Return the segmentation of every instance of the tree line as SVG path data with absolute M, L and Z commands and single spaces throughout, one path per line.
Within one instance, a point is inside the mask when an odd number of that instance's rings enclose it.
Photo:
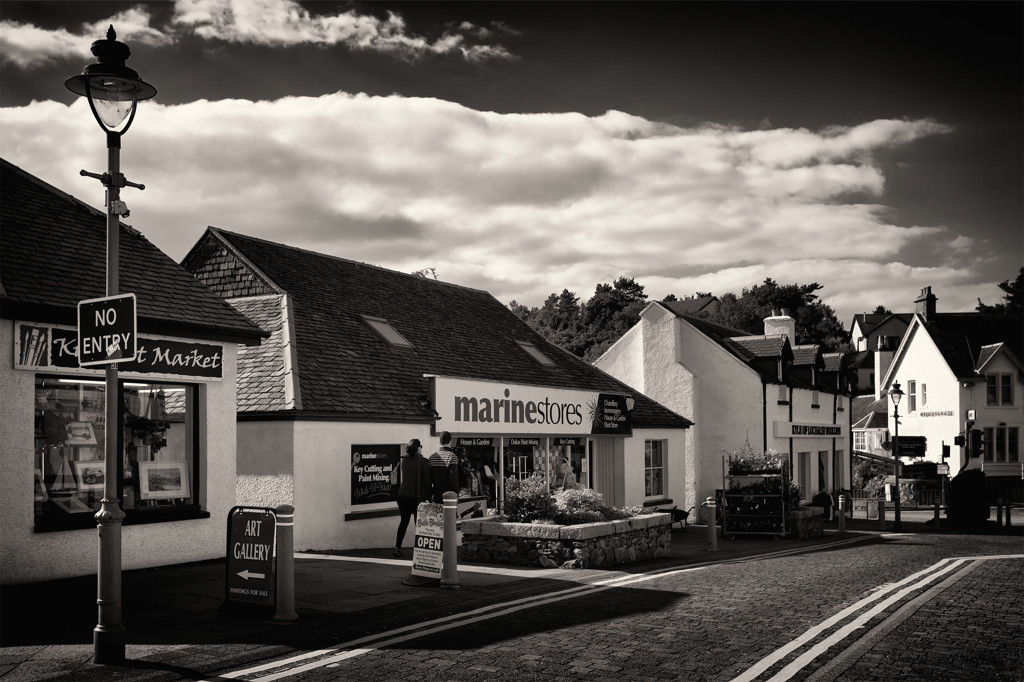
M 560 294 L 552 293 L 540 307 L 529 307 L 512 300 L 508 305 L 509 309 L 552 343 L 589 362 L 596 360 L 637 322 L 648 301 L 643 285 L 631 278 L 620 277 L 612 283 L 597 284 L 593 296 L 583 302 L 578 295 L 565 289 Z M 817 293 L 823 288 L 820 284 L 780 284 L 767 277 L 764 282 L 742 290 L 739 294 L 730 292 L 718 296 L 718 305 L 711 311 L 700 311 L 696 316 L 718 324 L 756 335 L 764 334 L 764 318 L 770 316 L 773 310 L 786 308 L 797 323 L 795 345 L 819 344 L 823 352 L 852 352 L 856 349 L 849 343 L 849 334 L 831 306 L 821 301 Z M 978 301 L 977 312 L 991 315 L 1020 314 L 1024 295 L 1024 267 L 1014 282 L 1007 280 L 998 285 L 1005 293 L 1003 302 L 990 306 Z M 713 296 L 712 292 L 695 292 L 693 299 Z M 873 312 L 877 314 L 892 314 L 881 304 Z M 681 300 L 671 293 L 662 302 Z

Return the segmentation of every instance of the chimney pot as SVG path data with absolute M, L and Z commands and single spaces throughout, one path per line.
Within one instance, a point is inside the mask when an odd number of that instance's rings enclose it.
M 790 314 L 790 310 L 787 308 L 782 308 L 781 311 L 782 315 L 785 316 L 789 316 Z

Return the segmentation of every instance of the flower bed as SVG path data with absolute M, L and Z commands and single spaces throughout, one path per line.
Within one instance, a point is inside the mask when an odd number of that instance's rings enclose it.
M 506 563 L 515 565 L 570 568 L 598 568 L 635 562 L 665 556 L 669 550 L 671 537 L 671 514 L 655 513 L 627 519 L 565 526 L 541 524 L 500 522 L 481 520 L 462 521 L 463 540 L 460 560 L 469 562 Z

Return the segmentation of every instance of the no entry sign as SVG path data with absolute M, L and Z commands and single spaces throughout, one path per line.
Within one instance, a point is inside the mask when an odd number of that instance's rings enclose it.
M 78 304 L 78 352 L 79 365 L 84 367 L 136 360 L 137 350 L 136 298 L 135 294 L 122 295 L 82 301 Z

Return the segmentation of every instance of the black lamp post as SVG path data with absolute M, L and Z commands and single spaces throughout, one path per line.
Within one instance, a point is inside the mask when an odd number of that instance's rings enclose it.
M 900 514 L 900 488 L 899 475 L 901 464 L 899 453 L 899 436 L 898 432 L 899 424 L 898 406 L 900 401 L 904 394 L 898 382 L 895 381 L 889 393 L 894 406 L 894 418 L 895 430 L 893 446 L 893 450 L 895 461 L 894 465 L 895 487 L 895 496 L 894 523 L 893 528 L 895 532 L 901 532 L 902 528 Z
M 145 188 L 127 181 L 119 170 L 120 137 L 133 122 L 137 103 L 155 96 L 155 88 L 141 80 L 135 71 L 124 65 L 131 51 L 124 43 L 118 42 L 112 25 L 105 40 L 94 41 L 90 49 L 99 62 L 85 66 L 82 74 L 68 79 L 64 85 L 74 93 L 87 97 L 94 116 L 107 135 L 108 172 L 101 175 L 82 171 L 82 175 L 99 179 L 106 188 L 107 230 L 106 271 L 106 296 L 119 294 L 119 215 L 128 216 L 127 208 L 119 199 L 119 189 L 126 186 Z M 125 632 L 121 620 L 121 531 L 124 514 L 119 505 L 117 472 L 119 416 L 122 408 L 118 388 L 118 368 L 116 363 L 106 366 L 104 497 L 96 517 L 98 532 L 98 584 L 97 589 L 98 623 L 94 631 L 94 662 L 100 664 L 120 663 L 125 658 Z

